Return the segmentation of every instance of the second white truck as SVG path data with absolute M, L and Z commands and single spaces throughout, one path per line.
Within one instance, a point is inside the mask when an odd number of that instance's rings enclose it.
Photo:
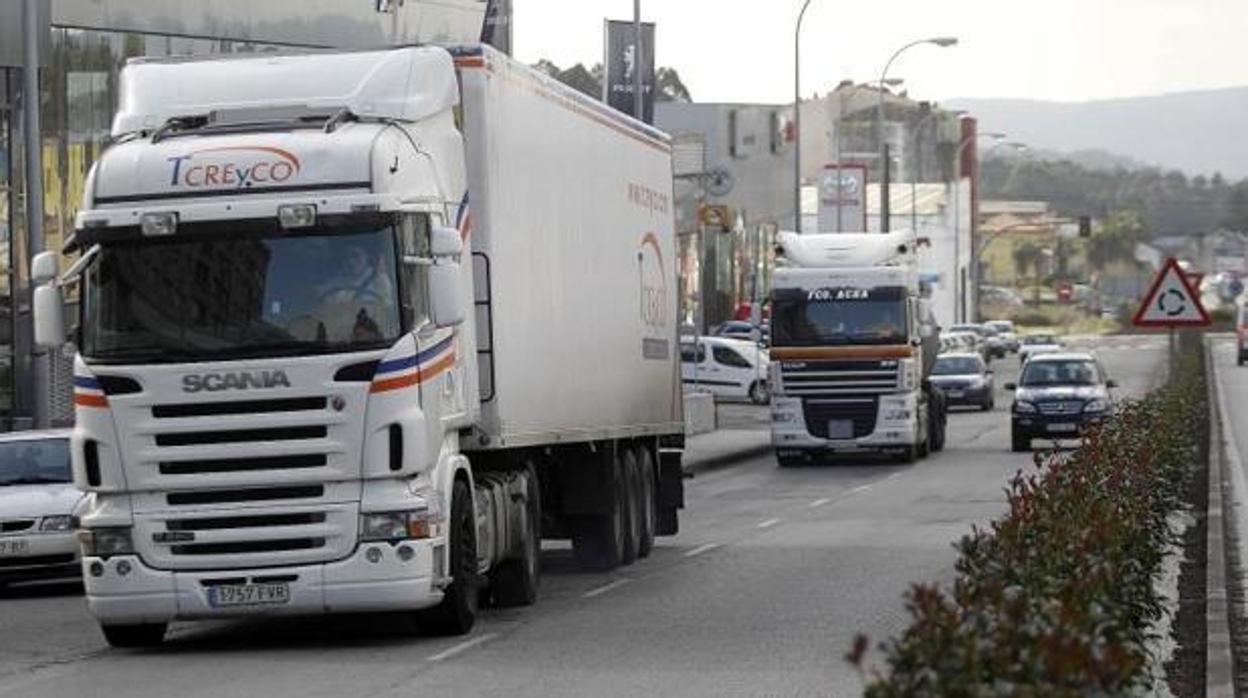
M 677 337 L 671 155 L 667 137 L 482 46 L 187 61 L 134 61 L 124 69 L 113 145 L 92 171 L 71 248 L 82 254 L 59 281 L 54 253 L 35 262 L 37 340 L 48 347 L 63 343 L 62 286 L 79 284 L 73 458 L 75 481 L 88 495 L 80 520 L 87 601 L 110 642 L 121 647 L 159 643 L 172 620 L 253 615 L 393 610 L 449 634 L 471 629 L 480 597 L 501 604 L 532 604 L 538 592 L 540 539 L 569 538 L 581 563 L 606 570 L 649 554 L 656 536 L 675 533 L 682 500 L 682 401 Z
M 871 452 L 895 455 L 907 463 L 944 447 L 945 402 L 942 394 L 927 381 L 938 350 L 937 331 L 921 287 L 916 263 L 918 238 L 912 231 L 885 234 L 780 234 L 783 259 L 773 275 L 771 336 L 772 434 L 778 460 L 782 467 L 824 455 Z

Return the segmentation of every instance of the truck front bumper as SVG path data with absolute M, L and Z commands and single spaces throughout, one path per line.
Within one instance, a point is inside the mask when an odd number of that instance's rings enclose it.
M 780 397 L 772 398 L 772 444 L 778 450 L 810 451 L 815 450 L 839 453 L 897 451 L 915 445 L 919 439 L 918 402 L 916 394 L 884 396 L 879 400 L 873 428 L 865 435 L 843 439 L 822 438 L 812 433 L 802 401 L 813 398 Z
M 136 555 L 83 558 L 83 576 L 89 608 L 100 622 L 118 624 L 159 623 L 180 620 L 279 615 L 303 615 L 394 610 L 418 610 L 436 605 L 442 600 L 444 580 L 439 579 L 440 564 L 435 565 L 435 557 L 443 556 L 444 539 L 361 544 L 353 555 L 343 560 L 320 564 L 252 569 L 166 571 L 149 567 Z M 218 607 L 211 602 L 209 591 L 216 584 L 284 583 L 289 587 L 288 601 L 278 604 Z M 400 559 L 399 549 L 406 545 L 413 553 L 408 561 Z

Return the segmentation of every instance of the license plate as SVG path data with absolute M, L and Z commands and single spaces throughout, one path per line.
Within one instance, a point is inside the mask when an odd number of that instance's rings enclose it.
M 1068 423 L 1054 423 L 1047 426 L 1048 432 L 1061 433 L 1070 433 L 1077 432 L 1078 428 L 1078 424 Z
M 285 604 L 290 601 L 290 593 L 288 584 L 282 583 L 268 583 L 264 584 L 246 584 L 217 586 L 210 588 L 208 596 L 210 605 L 216 608 L 248 606 L 275 605 Z
M 964 391 L 958 390 L 951 390 L 947 392 L 947 398 L 958 399 L 963 398 L 965 394 Z
M 828 438 L 833 439 L 849 439 L 853 438 L 853 424 L 852 420 L 830 420 L 828 423 Z
M 13 557 L 29 555 L 29 542 L 24 539 L 10 539 L 8 540 L 0 540 L 0 557 Z

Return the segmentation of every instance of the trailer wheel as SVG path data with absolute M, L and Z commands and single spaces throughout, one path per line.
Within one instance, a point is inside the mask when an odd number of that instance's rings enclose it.
M 627 503 L 624 492 L 625 482 L 620 461 L 618 457 L 612 459 L 607 485 L 611 490 L 614 505 L 610 513 L 603 515 L 581 516 L 572 521 L 572 542 L 574 555 L 579 565 L 586 569 L 601 572 L 610 571 L 620 566 L 625 546 Z
M 641 493 L 641 536 L 638 548 L 638 557 L 643 558 L 648 557 L 654 546 L 657 525 L 655 473 L 654 461 L 649 448 L 641 447 L 638 451 L 638 461 L 640 465 Z
M 623 472 L 625 477 L 623 491 L 626 516 L 625 541 L 621 560 L 623 565 L 629 565 L 636 561 L 639 555 L 642 532 L 642 502 L 640 465 L 633 448 L 623 448 L 622 453 Z
M 134 648 L 155 647 L 162 643 L 167 630 L 167 624 L 161 623 L 149 623 L 151 624 L 121 625 L 102 624 L 101 629 L 109 645 L 115 648 Z
M 479 586 L 477 564 L 476 526 L 473 515 L 472 498 L 467 484 L 461 480 L 456 480 L 453 487 L 448 537 L 450 546 L 449 557 L 452 582 L 444 591 L 444 598 L 438 606 L 423 612 L 419 620 L 424 621 L 435 633 L 443 635 L 460 635 L 468 633 L 474 625 L 479 603 Z
M 542 515 L 539 484 L 535 467 L 531 463 L 526 466 L 527 488 L 521 558 L 504 561 L 491 575 L 490 586 L 493 603 L 503 607 L 526 606 L 536 602 L 540 584 L 540 557 L 542 534 L 541 527 Z

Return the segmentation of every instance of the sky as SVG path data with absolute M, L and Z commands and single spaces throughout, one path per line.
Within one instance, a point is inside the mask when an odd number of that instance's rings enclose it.
M 944 35 L 957 36 L 960 45 L 947 49 L 924 44 L 907 51 L 893 64 L 888 76 L 904 78 L 910 96 L 917 99 L 988 98 L 1025 98 L 1062 101 L 1086 101 L 1248 85 L 1248 52 L 1244 47 L 1244 30 L 1248 25 L 1248 0 L 908 0 L 876 1 L 812 0 L 802 27 L 802 95 L 826 92 L 842 80 L 875 81 L 892 53 L 911 40 Z M 793 101 L 794 23 L 802 0 L 642 0 L 642 18 L 656 23 L 658 64 L 676 68 L 696 101 L 781 103 Z M 632 19 L 632 0 L 513 0 L 515 55 L 527 63 L 546 57 L 561 66 L 602 61 L 602 19 Z

